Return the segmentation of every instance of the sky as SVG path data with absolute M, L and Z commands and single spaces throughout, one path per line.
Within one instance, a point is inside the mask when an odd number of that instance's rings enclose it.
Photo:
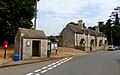
M 37 7 L 38 11 L 37 14 L 37 18 L 36 29 L 41 30 L 43 30 L 47 36 L 51 35 L 56 36 L 54 35 L 59 35 L 63 29 L 64 28 L 65 28 L 68 23 L 71 22 L 78 23 L 76 22 L 79 22 L 77 21 L 82 19 L 85 24 L 86 27 L 98 25 L 99 20 L 100 21 L 104 21 L 105 22 L 110 18 L 108 17 L 112 14 L 110 13 L 113 12 L 115 7 L 120 6 L 120 0 L 40 0 L 38 3 Z

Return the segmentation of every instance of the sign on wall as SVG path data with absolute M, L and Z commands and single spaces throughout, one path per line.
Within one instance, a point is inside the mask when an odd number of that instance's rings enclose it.
M 26 41 L 26 45 L 28 48 L 31 44 L 31 42 L 30 41 Z

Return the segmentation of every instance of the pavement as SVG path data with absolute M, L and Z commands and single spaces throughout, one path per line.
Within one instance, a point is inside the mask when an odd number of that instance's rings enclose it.
M 4 62 L 0 64 L 0 68 L 8 67 L 12 66 L 16 66 L 28 64 L 41 62 L 50 61 L 56 60 L 59 59 L 66 58 L 64 57 L 48 57 L 44 58 L 35 58 L 27 60 L 14 61 L 10 62 Z M 72 56 L 67 56 L 70 57 Z
M 48 69 L 50 68 L 48 68 L 37 73 L 34 73 L 34 71 L 30 72 L 34 74 L 32 75 L 120 75 L 120 51 L 107 51 L 105 52 L 101 52 L 92 54 L 84 55 L 86 56 L 81 56 L 73 57 L 71 60 L 66 62 L 61 65 L 56 67 L 51 70 Z

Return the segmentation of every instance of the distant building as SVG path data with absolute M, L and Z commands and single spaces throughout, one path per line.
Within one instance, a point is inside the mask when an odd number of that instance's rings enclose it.
M 39 30 L 35 30 L 22 28 L 19 28 L 19 29 L 15 37 L 15 54 L 19 55 L 20 57 L 20 59 L 30 59 L 35 56 L 36 57 L 47 57 L 47 38 L 43 31 Z
M 72 47 L 80 49 L 85 51 L 89 51 L 102 50 L 107 48 L 107 39 L 106 35 L 104 35 L 101 31 L 100 33 L 99 28 L 97 25 L 95 29 L 97 30 L 93 31 L 95 30 L 90 30 L 83 27 L 83 22 L 84 21 L 80 20 L 79 19 L 78 24 L 70 23 L 63 29 L 60 35 L 59 44 L 60 46 L 67 47 Z

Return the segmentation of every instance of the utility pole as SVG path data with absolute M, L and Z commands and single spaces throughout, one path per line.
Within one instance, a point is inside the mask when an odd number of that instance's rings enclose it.
M 111 45 L 113 45 L 113 41 L 112 32 L 112 27 L 111 29 Z
M 37 13 L 37 1 L 39 0 L 36 0 L 35 3 L 35 16 L 34 25 L 34 29 L 36 29 L 36 25 Z

